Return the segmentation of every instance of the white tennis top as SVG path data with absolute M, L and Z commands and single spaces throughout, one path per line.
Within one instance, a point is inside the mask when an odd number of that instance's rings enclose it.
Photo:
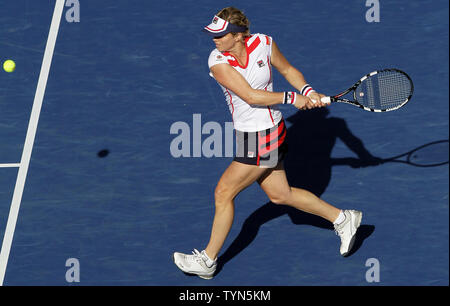
M 245 40 L 247 55 L 247 66 L 241 66 L 234 56 L 227 52 L 221 52 L 215 49 L 211 52 L 208 61 L 209 68 L 217 64 L 229 64 L 241 74 L 245 78 L 252 88 L 269 91 L 273 91 L 273 83 L 272 68 L 270 60 L 271 56 L 272 41 L 272 37 L 262 34 L 254 34 Z M 235 129 L 240 131 L 251 132 L 264 130 L 273 127 L 282 119 L 282 115 L 276 106 L 260 106 L 250 105 L 230 90 L 219 84 L 223 91 L 232 116 Z M 212 73 L 209 74 L 213 77 Z

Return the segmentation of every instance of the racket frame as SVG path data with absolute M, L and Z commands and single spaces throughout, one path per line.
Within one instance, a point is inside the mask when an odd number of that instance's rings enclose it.
M 377 70 L 365 75 L 351 87 L 345 91 L 333 96 L 322 98 L 322 102 L 329 103 L 334 102 L 338 102 L 350 104 L 371 112 L 386 112 L 396 110 L 402 107 L 407 104 L 410 100 L 412 96 L 414 90 L 414 86 L 411 78 L 406 73 L 401 70 L 394 68 L 389 68 L 387 69 Z M 410 93 L 408 97 L 404 102 L 397 106 L 392 108 L 386 109 L 376 109 L 367 107 L 360 104 L 357 100 L 356 93 L 356 89 L 364 80 L 381 72 L 385 72 L 386 71 L 395 71 L 402 74 L 407 77 L 411 85 L 411 89 Z M 341 97 L 351 92 L 353 90 L 353 96 L 354 100 L 345 99 Z

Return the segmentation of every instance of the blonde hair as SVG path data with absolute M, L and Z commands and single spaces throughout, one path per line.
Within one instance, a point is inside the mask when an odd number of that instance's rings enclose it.
M 250 35 L 250 29 L 249 31 L 250 22 L 242 11 L 234 7 L 226 7 L 219 11 L 216 15 L 221 18 L 235 25 L 240 26 L 246 27 L 247 29 L 246 31 L 242 33 L 244 38 L 249 37 Z M 233 33 L 234 36 L 237 33 Z

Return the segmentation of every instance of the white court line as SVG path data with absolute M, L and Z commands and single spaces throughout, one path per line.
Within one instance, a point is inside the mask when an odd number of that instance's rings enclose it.
M 4 285 L 3 284 L 5 273 L 13 238 L 18 215 L 23 193 L 25 183 L 36 133 L 44 95 L 46 87 L 52 59 L 63 10 L 65 0 L 56 0 L 55 6 L 52 19 L 47 42 L 40 73 L 34 100 L 23 151 L 12 201 L 9 214 L 0 254 L 0 286 Z
M 16 167 L 20 167 L 20 163 L 12 163 L 10 164 L 0 164 L 0 168 L 7 168 Z

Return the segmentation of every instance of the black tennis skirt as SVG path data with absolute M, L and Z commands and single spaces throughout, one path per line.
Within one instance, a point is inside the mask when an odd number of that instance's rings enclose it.
M 241 163 L 260 166 L 262 167 L 273 168 L 277 166 L 277 164 L 283 160 L 288 150 L 286 140 L 287 130 L 283 119 L 275 126 L 268 129 L 256 132 L 244 132 L 236 130 L 236 152 L 234 160 Z

